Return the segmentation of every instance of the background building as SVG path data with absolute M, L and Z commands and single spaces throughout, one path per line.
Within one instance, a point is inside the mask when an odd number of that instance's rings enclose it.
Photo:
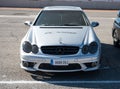
M 92 9 L 120 9 L 120 0 L 0 0 L 0 7 L 25 7 L 38 8 L 46 6 L 61 5 L 68 5 L 79 6 L 83 8 Z

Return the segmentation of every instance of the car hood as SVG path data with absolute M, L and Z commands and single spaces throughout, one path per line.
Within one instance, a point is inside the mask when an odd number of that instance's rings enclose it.
M 31 28 L 26 36 L 26 38 L 30 41 L 31 41 L 32 44 L 38 44 L 36 45 L 41 46 L 46 45 L 44 46 L 53 45 L 75 45 L 77 46 L 85 42 L 87 37 L 87 41 L 89 37 L 88 36 L 91 30 L 92 35 L 91 33 L 91 38 L 93 38 L 93 33 L 95 32 L 93 32 L 91 27 L 87 26 L 82 26 L 84 27 L 31 27 Z

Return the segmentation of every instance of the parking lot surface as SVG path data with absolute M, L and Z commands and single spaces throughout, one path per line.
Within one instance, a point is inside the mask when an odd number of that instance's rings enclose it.
M 120 49 L 113 46 L 111 32 L 112 34 L 112 28 L 113 22 L 117 15 L 117 11 L 105 10 L 85 10 L 85 12 L 91 21 L 98 21 L 100 24 L 100 26 L 95 28 L 95 31 L 101 42 L 102 46 L 102 63 L 100 68 L 98 71 L 88 72 L 84 72 L 64 73 L 47 73 L 39 72 L 29 73 L 20 68 L 20 57 L 19 52 L 20 46 L 20 42 L 23 37 L 26 33 L 29 27 L 25 26 L 24 23 L 26 20 L 33 21 L 33 20 L 38 13 L 40 9 L 31 9 L 21 8 L 23 9 L 15 8 L 0 8 L 0 89 L 87 89 L 91 88 L 94 89 L 119 89 L 120 87 Z

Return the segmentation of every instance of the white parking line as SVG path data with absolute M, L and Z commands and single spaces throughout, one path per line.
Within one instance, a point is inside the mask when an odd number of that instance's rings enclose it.
M 36 16 L 34 15 L 0 15 L 1 18 L 5 18 L 3 17 L 10 18 L 34 18 Z M 90 17 L 88 18 L 95 19 L 114 19 L 116 18 L 112 18 L 100 17 Z
M 0 81 L 0 84 L 120 84 L 120 81 L 27 81 L 21 80 L 23 81 Z
M 27 15 L 29 16 L 25 15 L 0 15 L 0 17 L 5 18 L 3 17 L 10 18 L 34 18 L 36 16 L 34 15 Z

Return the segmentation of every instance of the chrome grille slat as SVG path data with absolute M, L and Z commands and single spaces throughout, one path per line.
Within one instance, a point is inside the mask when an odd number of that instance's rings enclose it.
M 79 51 L 79 47 L 75 46 L 43 46 L 42 45 L 41 50 L 44 54 L 57 55 L 70 55 L 75 54 Z

